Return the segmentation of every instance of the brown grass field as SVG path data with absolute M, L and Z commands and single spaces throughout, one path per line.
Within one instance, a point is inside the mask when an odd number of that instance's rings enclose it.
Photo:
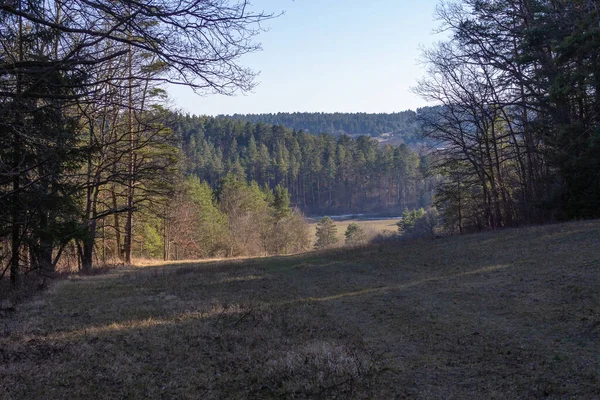
M 351 220 L 333 221 L 337 229 L 337 235 L 339 240 L 339 244 L 343 245 L 345 237 L 344 235 L 349 224 L 356 223 L 364 229 L 368 236 L 374 236 L 378 234 L 395 233 L 398 231 L 398 226 L 395 224 L 399 221 L 398 217 L 394 219 L 370 220 Z M 309 221 L 311 239 L 313 244 L 316 242 L 316 235 L 317 221 Z
M 47 292 L 16 307 L 16 312 L 0 312 L 0 399 L 218 399 L 323 398 L 512 399 L 522 398 L 581 399 L 600 398 L 600 220 L 521 229 L 424 241 L 398 243 L 285 257 L 116 269 L 102 275 L 78 276 L 57 283 Z

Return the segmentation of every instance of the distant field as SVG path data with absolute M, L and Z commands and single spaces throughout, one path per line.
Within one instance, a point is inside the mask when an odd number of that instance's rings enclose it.
M 600 399 L 600 220 L 422 241 L 311 253 L 295 256 L 115 269 L 105 274 L 62 281 L 38 298 L 18 306 L 16 312 L 0 312 L 0 398 L 17 399 L 149 398 L 154 399 L 374 398 L 461 399 Z
M 334 221 L 335 227 L 336 225 L 338 237 L 340 241 L 340 244 L 343 244 L 345 238 L 344 234 L 349 224 L 356 223 L 365 229 L 365 232 L 372 234 L 377 234 L 386 232 L 397 232 L 398 228 L 396 224 L 399 220 L 397 217 L 393 219 L 373 220 L 362 220 L 356 219 L 352 220 Z M 317 222 L 310 220 L 311 236 L 313 243 L 316 241 L 316 232 Z

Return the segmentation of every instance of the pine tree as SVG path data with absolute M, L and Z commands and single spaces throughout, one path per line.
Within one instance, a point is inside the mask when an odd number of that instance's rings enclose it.
M 292 210 L 290 206 L 290 195 L 287 189 L 280 185 L 276 185 L 274 192 L 273 207 L 275 211 L 275 217 L 277 221 L 279 221 L 287 217 L 291 214 Z
M 354 246 L 362 244 L 366 242 L 367 238 L 363 228 L 356 223 L 349 224 L 345 233 L 345 244 L 349 246 Z
M 317 241 L 315 244 L 315 249 L 324 249 L 332 247 L 338 242 L 337 229 L 334 224 L 330 217 L 325 216 L 318 222 L 316 232 Z
M 402 219 L 397 224 L 399 233 L 408 234 L 412 233 L 414 230 L 418 220 L 425 216 L 425 210 L 422 208 L 421 208 L 410 211 L 407 208 L 403 213 Z

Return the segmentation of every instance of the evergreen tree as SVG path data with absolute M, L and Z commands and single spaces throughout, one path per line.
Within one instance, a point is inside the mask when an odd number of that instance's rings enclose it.
M 275 217 L 277 221 L 281 220 L 287 217 L 291 214 L 292 210 L 290 206 L 290 195 L 287 189 L 281 185 L 277 185 L 274 190 L 273 207 L 275 211 Z
M 332 247 L 338 242 L 337 229 L 330 217 L 325 216 L 317 222 L 316 235 L 317 240 L 315 244 L 315 249 L 324 249 Z
M 403 213 L 402 218 L 397 224 L 399 233 L 406 234 L 411 234 L 414 230 L 416 226 L 418 220 L 422 218 L 425 214 L 425 210 L 422 208 L 418 208 L 420 209 L 410 210 L 406 209 Z
M 206 182 L 201 182 L 197 177 L 191 176 L 186 179 L 186 187 L 187 193 L 192 203 L 195 207 L 197 218 L 197 225 L 195 230 L 193 239 L 198 240 L 198 246 L 202 251 L 202 256 L 207 257 L 212 257 L 217 256 L 224 246 L 224 239 L 227 235 L 227 230 L 228 222 L 227 215 L 220 212 L 215 202 L 213 191 Z
M 345 233 L 345 244 L 349 246 L 354 246 L 358 245 L 363 244 L 367 241 L 367 238 L 363 228 L 356 223 L 349 224 Z

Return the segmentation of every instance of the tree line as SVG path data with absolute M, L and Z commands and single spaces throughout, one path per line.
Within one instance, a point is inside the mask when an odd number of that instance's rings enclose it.
M 46 2 L 21 0 L 0 5 L 0 243 L 1 278 L 8 276 L 15 287 L 32 271 L 50 277 L 60 263 L 70 260 L 86 272 L 101 260 L 131 262 L 133 256 L 173 258 L 289 253 L 299 251 L 307 246 L 306 226 L 300 214 L 284 204 L 292 203 L 307 212 L 318 211 L 370 210 L 370 202 L 395 208 L 428 202 L 431 187 L 423 179 L 424 158 L 404 147 L 380 149 L 375 141 L 365 138 L 315 136 L 277 126 L 178 115 L 165 108 L 167 100 L 162 83 L 186 84 L 200 92 L 231 93 L 252 88 L 254 74 L 237 63 L 240 56 L 259 49 L 252 39 L 260 30 L 260 23 L 272 15 L 252 12 L 246 2 L 157 0 L 151 3 L 77 0 Z
M 406 208 L 422 207 L 431 203 L 436 181 L 436 177 L 425 177 L 429 160 L 426 154 L 413 151 L 406 145 L 381 147 L 377 141 L 367 136 L 351 137 L 346 135 L 336 136 L 328 134 L 315 135 L 277 125 L 270 125 L 219 118 L 176 114 L 171 119 L 171 128 L 182 141 L 182 149 L 185 156 L 184 168 L 187 174 L 194 174 L 215 188 L 225 175 L 231 174 L 244 181 L 255 181 L 261 186 L 275 187 L 280 184 L 290 192 L 292 203 L 308 214 L 386 213 L 398 215 Z
M 180 177 L 176 191 L 169 196 L 169 202 L 157 210 L 147 209 L 141 216 L 134 232 L 137 241 L 136 248 L 140 257 L 161 258 L 165 260 L 192 259 L 215 257 L 253 256 L 275 254 L 289 254 L 304 251 L 310 248 L 311 242 L 308 225 L 303 214 L 291 206 L 289 193 L 281 185 L 271 189 L 266 186 L 260 187 L 255 181 L 248 183 L 230 174 L 220 180 L 218 187 L 215 190 L 196 176 Z
M 420 143 L 424 140 L 420 134 L 421 128 L 417 113 L 428 112 L 428 107 L 414 111 L 410 110 L 393 113 L 330 113 L 308 112 L 249 114 L 236 114 L 228 116 L 222 115 L 218 117 L 255 123 L 262 123 L 272 125 L 280 125 L 291 129 L 304 131 L 315 134 L 326 133 L 338 136 L 344 134 L 354 136 L 379 136 L 383 134 L 389 134 L 402 139 L 406 143 L 411 145 Z
M 437 187 L 435 202 L 449 231 L 461 232 L 572 218 L 600 217 L 600 70 L 600 10 L 593 0 L 467 0 L 441 4 L 437 11 L 449 38 L 424 53 L 428 74 L 414 90 L 437 106 L 396 114 L 352 114 L 286 113 L 263 116 L 203 117 L 175 114 L 167 109 L 163 83 L 187 84 L 199 92 L 230 93 L 252 89 L 254 74 L 238 64 L 239 57 L 260 47 L 252 41 L 269 14 L 254 13 L 245 1 L 155 0 L 151 2 L 101 0 L 19 1 L 0 3 L 0 278 L 8 276 L 15 287 L 30 270 L 49 277 L 66 254 L 74 257 L 82 270 L 89 270 L 99 258 L 130 262 L 133 255 L 171 258 L 288 253 L 306 248 L 306 227 L 290 203 L 306 213 L 326 214 L 375 212 L 398 213 L 428 205 Z M 405 138 L 405 145 L 381 147 L 376 140 L 356 133 L 375 135 L 392 132 Z M 417 131 L 436 149 L 433 153 L 411 150 Z M 416 229 L 424 215 L 419 212 L 406 219 L 404 230 Z M 424 224 L 430 231 L 433 217 Z
M 429 73 L 414 90 L 437 106 L 436 112 L 420 116 L 425 135 L 439 146 L 431 165 L 445 178 L 437 193 L 437 203 L 450 230 L 458 232 L 574 218 L 594 218 L 600 216 L 600 79 L 600 11 L 596 2 L 587 0 L 464 0 L 442 4 L 438 7 L 438 16 L 442 23 L 441 29 L 450 33 L 449 38 L 423 53 Z
M 0 3 L 0 242 L 0 278 L 9 275 L 13 286 L 19 286 L 25 273 L 36 271 L 44 276 L 51 275 L 65 252 L 74 252 L 82 269 L 89 270 L 99 251 L 98 243 L 112 232 L 115 239 L 115 253 L 127 263 L 131 260 L 136 222 L 133 216 L 165 202 L 174 191 L 173 184 L 179 153 L 172 131 L 166 127 L 165 93 L 160 85 L 167 83 L 188 85 L 198 92 L 230 93 L 253 88 L 255 74 L 238 63 L 241 55 L 260 49 L 253 39 L 260 30 L 260 23 L 273 15 L 252 11 L 246 1 L 180 0 L 158 0 L 147 2 L 100 0 L 68 0 L 56 1 L 19 0 Z

